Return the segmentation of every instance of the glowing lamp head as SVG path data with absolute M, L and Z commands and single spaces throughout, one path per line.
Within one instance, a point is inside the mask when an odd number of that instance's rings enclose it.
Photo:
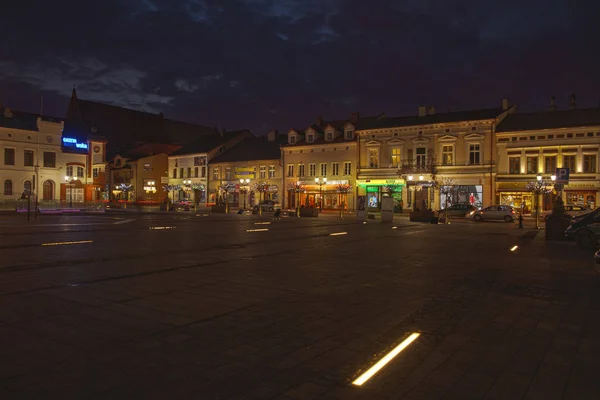
M 410 175 L 407 177 L 409 181 L 412 181 L 414 177 L 411 175 Z
M 327 178 L 323 178 L 323 182 L 326 183 L 327 182 Z
M 420 181 L 424 180 L 424 176 L 422 175 L 420 175 L 419 178 Z
M 552 175 L 551 178 L 552 181 L 556 181 L 556 175 Z
M 540 181 L 542 180 L 542 178 L 541 174 L 538 174 L 536 177 L 537 180 Z
M 316 183 L 319 183 L 320 179 L 321 178 L 317 177 L 315 179 Z
M 70 179 L 69 178 L 71 177 L 68 176 L 63 177 L 65 178 L 65 181 L 69 181 Z

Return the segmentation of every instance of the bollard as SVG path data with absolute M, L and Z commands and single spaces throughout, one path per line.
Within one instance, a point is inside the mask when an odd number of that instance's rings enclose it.
M 519 219 L 518 217 L 519 224 L 519 228 L 521 228 L 522 230 L 523 226 L 523 218 L 521 214 L 519 214 Z

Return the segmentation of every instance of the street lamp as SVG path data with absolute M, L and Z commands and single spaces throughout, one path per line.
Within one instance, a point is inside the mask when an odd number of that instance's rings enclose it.
M 543 178 L 541 174 L 538 174 L 536 177 L 537 181 L 541 181 Z
M 65 181 L 69 188 L 69 196 L 70 208 L 72 208 L 72 186 L 73 186 L 72 182 L 73 178 L 69 176 L 65 176 Z
M 246 202 L 247 188 L 244 187 L 239 190 L 244 194 L 244 209 L 246 209 Z M 240 179 L 240 185 L 244 185 L 244 183 L 247 187 L 248 183 L 249 185 L 250 179 L 246 178 L 246 179 L 241 178 L 243 179 Z
M 419 175 L 419 180 L 422 181 L 424 180 L 424 176 L 423 175 Z
M 317 184 L 318 184 L 320 189 L 319 191 L 320 195 L 319 208 L 319 212 L 322 212 L 323 197 L 322 192 L 322 186 L 327 184 L 327 178 L 325 177 L 320 179 L 319 177 L 316 177 L 315 180 Z
M 300 217 L 300 191 L 302 186 L 300 181 L 297 181 L 296 183 L 297 201 L 296 208 L 297 206 L 297 217 Z
M 535 219 L 536 229 L 539 229 L 539 206 L 540 200 L 539 198 L 541 194 L 550 193 L 552 192 L 552 186 L 548 184 L 548 181 L 542 179 L 542 176 L 538 173 L 536 181 L 529 182 L 526 187 L 532 192 L 535 203 Z

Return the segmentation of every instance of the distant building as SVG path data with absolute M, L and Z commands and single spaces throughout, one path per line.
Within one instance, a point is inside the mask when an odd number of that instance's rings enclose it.
M 286 135 L 281 135 L 273 131 L 264 137 L 248 137 L 230 149 L 212 159 L 209 164 L 212 175 L 208 186 L 209 198 L 209 204 L 214 203 L 221 187 L 225 184 L 233 185 L 234 189 L 228 193 L 228 203 L 235 207 L 252 207 L 258 203 L 260 196 L 264 200 L 271 200 L 278 203 L 282 201 L 281 195 L 286 193 L 283 183 L 283 170 L 280 160 L 280 145 L 288 140 Z
M 476 206 L 491 205 L 494 201 L 495 153 L 493 135 L 496 125 L 514 109 L 503 99 L 502 107 L 478 110 L 441 113 L 437 113 L 433 107 L 419 107 L 417 115 L 412 116 L 370 119 L 359 122 L 357 132 L 359 143 L 357 182 L 359 196 L 364 196 L 366 207 L 371 210 L 379 210 L 382 196 L 394 196 L 397 209 L 438 209 L 446 206 L 446 194 L 440 192 L 439 184 L 447 178 L 446 182 L 453 182 L 454 189 L 447 203 L 470 203 Z
M 550 181 L 556 172 L 556 168 L 568 168 L 570 173 L 569 183 L 564 186 L 562 197 L 565 204 L 581 205 L 593 208 L 598 206 L 598 199 L 600 188 L 600 172 L 599 158 L 600 136 L 600 108 L 576 109 L 572 98 L 572 109 L 556 111 L 552 100 L 551 109 L 547 112 L 511 114 L 498 125 L 497 130 L 498 168 L 496 186 L 496 202 L 516 207 L 528 213 L 534 210 L 535 200 L 526 183 L 537 180 L 538 173 L 543 179 Z M 549 193 L 540 201 L 541 209 L 551 209 L 553 193 Z
M 217 193 L 207 193 L 207 189 L 211 180 L 220 180 L 221 173 L 219 169 L 215 172 L 209 172 L 209 165 L 212 159 L 232 148 L 245 139 L 253 137 L 252 131 L 246 129 L 233 131 L 226 131 L 222 129 L 220 132 L 202 136 L 174 152 L 168 159 L 168 171 L 169 175 L 168 184 L 170 188 L 170 200 L 174 202 L 178 201 L 187 200 L 194 202 L 199 205 L 213 203 Z

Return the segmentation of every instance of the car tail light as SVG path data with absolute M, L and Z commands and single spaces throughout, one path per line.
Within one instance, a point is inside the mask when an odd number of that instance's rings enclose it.
M 510 211 L 512 212 L 510 213 L 515 214 L 515 211 L 513 210 Z

